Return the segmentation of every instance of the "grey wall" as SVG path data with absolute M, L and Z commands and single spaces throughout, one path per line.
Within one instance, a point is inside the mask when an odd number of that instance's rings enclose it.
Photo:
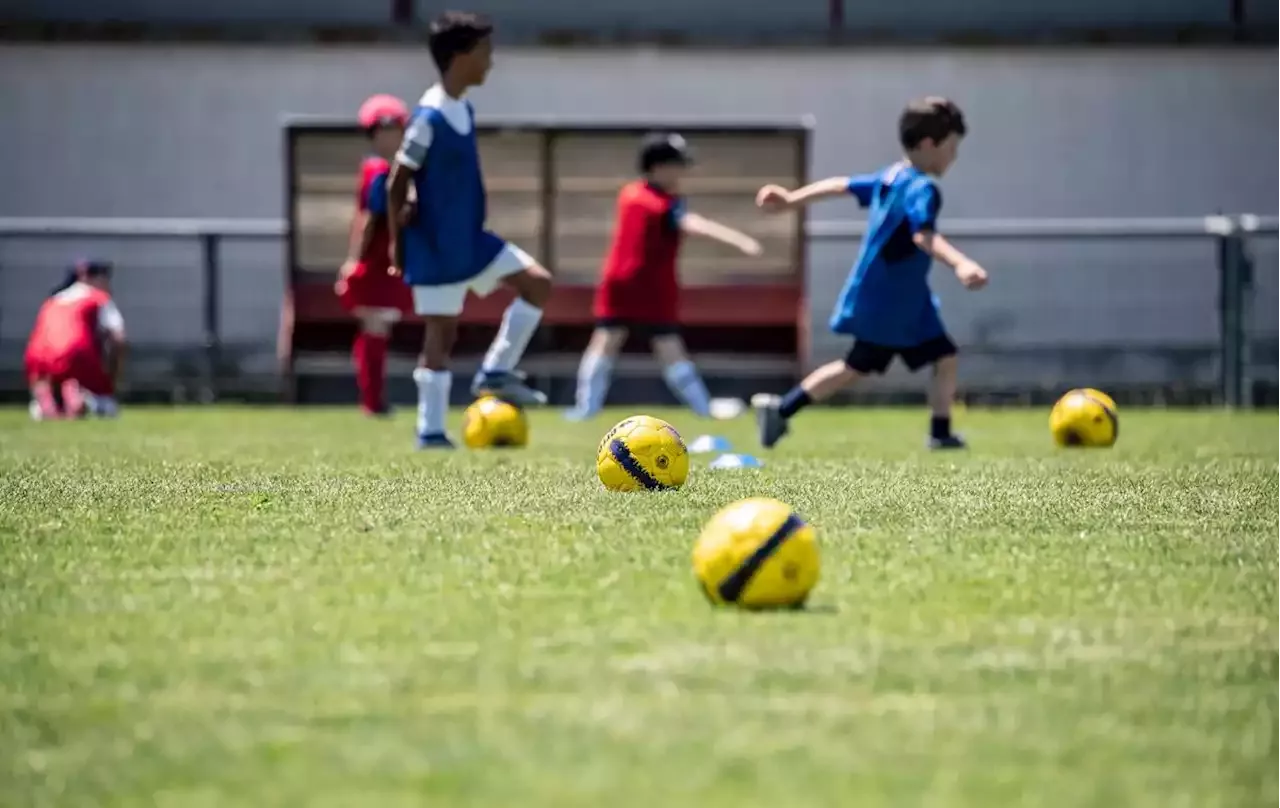
M 211 22 L 279 22 L 327 24 L 344 23 L 383 25 L 390 23 L 392 0 L 270 0 L 219 0 L 215 3 L 176 2 L 172 0 L 0 0 L 0 19 L 84 22 L 118 21 L 159 23 L 174 22 L 206 23 Z
M 1261 25 L 1265 24 L 1271 27 L 1275 26 L 1280 15 L 1280 5 L 1270 0 L 1244 0 L 1243 9 L 1246 21 L 1252 25 Z
M 1153 26 L 1228 26 L 1232 0 L 1041 0 L 1014 4 L 1003 0 L 874 0 L 845 0 L 845 29 L 852 30 L 908 32 L 962 29 L 994 32 L 1016 30 L 1045 33 L 1057 30 Z M 583 3 L 572 0 L 480 0 L 468 6 L 489 13 L 501 23 L 503 36 L 528 35 L 560 30 L 595 31 L 599 33 L 677 31 L 702 36 L 806 33 L 828 28 L 829 0 L 796 0 L 786 3 L 742 3 L 735 0 L 649 0 L 641 4 L 617 0 Z M 217 3 L 194 3 L 159 0 L 0 0 L 0 18 L 70 21 L 221 22 L 263 22 L 387 24 L 391 19 L 392 0 L 223 0 Z M 427 19 L 450 5 L 433 0 L 417 0 L 417 17 Z M 1254 13 L 1275 15 L 1275 3 L 1249 0 L 1250 20 Z
M 474 98 L 483 118 L 617 119 L 646 122 L 667 118 L 789 120 L 816 115 L 812 173 L 817 176 L 867 169 L 894 158 L 893 121 L 904 99 L 927 92 L 951 94 L 965 107 L 973 126 L 960 162 L 945 181 L 946 217 L 1143 216 L 1200 215 L 1218 210 L 1275 213 L 1277 197 L 1277 73 L 1275 52 L 1214 50 L 899 50 L 809 53 L 777 52 L 542 51 L 506 49 L 490 81 Z M 432 78 L 425 52 L 392 48 L 3 46 L 0 57 L 0 216 L 114 216 L 281 217 L 280 121 L 287 113 L 350 117 L 364 95 L 387 90 L 413 99 Z M 959 338 L 1015 346 L 1204 345 L 1213 339 L 1215 290 L 1209 244 L 1112 242 L 1085 245 L 1028 243 L 970 245 L 997 279 L 982 295 L 959 294 L 950 278 L 937 280 Z M 227 311 L 228 328 L 269 341 L 276 335 L 268 304 L 279 299 L 279 251 L 275 245 L 241 245 L 242 275 L 259 307 Z M 852 247 L 822 244 L 810 251 L 817 356 L 832 355 L 839 343 L 823 337 L 827 303 L 849 263 Z M 1275 255 L 1271 249 L 1262 274 L 1268 287 L 1257 308 L 1266 334 L 1276 333 Z M 814 212 L 822 220 L 855 215 L 848 204 L 833 203 Z M 1142 372 L 1169 375 L 1165 360 L 1143 359 Z M 7 248 L 8 266 L 23 262 Z

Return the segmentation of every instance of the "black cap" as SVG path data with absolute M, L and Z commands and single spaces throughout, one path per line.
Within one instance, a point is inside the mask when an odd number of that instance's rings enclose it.
M 63 278 L 50 294 L 55 295 L 67 289 L 78 281 L 84 278 L 103 276 L 110 277 L 113 267 L 112 263 L 108 261 L 92 259 L 81 259 L 65 269 Z
M 639 165 L 641 173 L 647 173 L 657 166 L 667 164 L 689 165 L 694 160 L 685 139 L 677 133 L 658 133 L 648 135 L 643 142 L 639 156 Z
M 113 266 L 110 261 L 95 259 L 84 259 L 77 262 L 73 268 L 77 273 L 85 277 L 108 276 L 112 274 Z

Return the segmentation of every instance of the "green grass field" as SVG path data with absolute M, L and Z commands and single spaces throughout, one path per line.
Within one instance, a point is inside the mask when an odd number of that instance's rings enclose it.
M 1277 416 L 1125 411 L 1120 444 L 1113 451 L 1055 452 L 1041 411 L 969 412 L 958 417 L 972 452 L 936 455 L 924 452 L 922 411 L 837 410 L 808 412 L 761 472 L 709 472 L 699 457 L 683 491 L 614 496 L 598 489 L 592 460 L 599 436 L 626 412 L 571 427 L 549 412 L 534 417 L 532 449 L 511 453 L 414 454 L 410 414 L 370 423 L 347 410 L 129 410 L 120 422 L 32 424 L 15 408 L 0 416 L 0 806 L 470 806 L 490 808 L 806 808 L 810 806 L 1096 806 L 1108 808 L 1234 808 L 1277 804 Z M 806 613 L 743 614 L 709 608 L 690 577 L 689 552 L 702 523 L 721 505 L 752 494 L 788 500 L 819 530 L 824 574 Z M 752 424 L 743 418 L 719 431 L 750 448 Z M 681 412 L 657 410 L 692 438 L 700 426 Z

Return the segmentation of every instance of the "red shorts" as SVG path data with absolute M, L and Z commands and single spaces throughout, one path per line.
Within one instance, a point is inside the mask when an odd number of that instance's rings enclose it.
M 74 381 L 87 391 L 95 395 L 110 396 L 114 395 L 114 386 L 97 349 L 91 346 L 86 346 L 52 359 L 30 356 L 26 356 L 26 370 L 29 381 L 48 380 L 55 389 L 68 381 Z
M 339 299 L 343 307 L 350 312 L 355 312 L 357 308 L 393 309 L 403 314 L 411 312 L 413 307 L 411 291 L 406 283 L 400 278 L 389 275 L 385 268 L 377 268 L 365 262 L 359 262 L 351 275 L 346 278 L 345 286 L 339 294 Z
M 597 320 L 613 320 L 654 325 L 675 325 L 678 321 L 679 297 L 677 287 L 665 287 L 660 284 L 639 284 L 628 281 L 615 281 L 606 276 L 597 287 L 594 302 L 593 313 Z

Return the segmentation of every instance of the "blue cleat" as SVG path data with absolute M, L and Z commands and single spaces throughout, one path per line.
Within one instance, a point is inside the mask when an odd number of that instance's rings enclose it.
M 771 400 L 757 405 L 755 409 L 760 442 L 764 448 L 771 448 L 790 431 L 787 420 L 781 413 L 778 400 Z
M 520 406 L 535 405 L 545 405 L 548 400 L 544 393 L 528 385 L 524 374 L 517 371 L 486 371 L 482 369 L 476 374 L 470 391 L 474 396 L 491 395 Z
M 963 439 L 957 435 L 949 435 L 940 438 L 934 437 L 930 437 L 927 444 L 930 450 L 943 450 L 964 449 L 968 447 Z
M 430 434 L 419 434 L 417 442 L 417 448 L 421 450 L 426 449 L 444 449 L 451 450 L 456 448 L 452 441 L 443 433 L 432 433 Z

